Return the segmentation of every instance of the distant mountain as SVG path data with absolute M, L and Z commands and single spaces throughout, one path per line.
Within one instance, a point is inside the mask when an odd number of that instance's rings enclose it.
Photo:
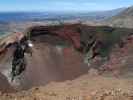
M 100 20 L 100 22 L 104 20 L 108 19 L 113 16 L 114 16 L 123 11 L 124 8 L 120 8 L 122 9 L 117 9 L 108 11 L 104 11 L 88 12 L 0 12 L 0 35 L 3 34 L 8 33 L 13 30 L 19 27 L 19 31 L 24 26 L 26 27 L 27 24 L 24 23 L 26 23 L 30 24 L 32 22 L 38 22 L 45 23 L 57 21 L 65 21 L 63 22 L 68 21 L 75 21 L 79 20 L 85 22 L 89 22 L 93 21 L 95 25 L 96 23 L 95 21 L 99 22 Z M 23 25 L 18 25 L 21 23 Z
M 89 13 L 85 13 L 87 19 L 87 18 L 91 20 L 94 20 L 94 21 L 102 21 L 112 17 L 120 13 L 120 12 L 122 12 L 125 8 L 113 9 L 113 10 L 109 10 L 109 11 L 97 11 L 97 12 L 89 12 Z M 81 17 L 84 18 L 84 17 Z M 83 15 L 82 15 L 83 16 Z
M 114 9 L 116 10 L 105 11 L 89 12 L 8 12 L 0 13 L 0 23 L 3 24 L 10 22 L 14 22 L 29 21 L 38 21 L 53 20 L 71 20 L 75 19 L 88 20 L 101 20 L 106 19 L 115 15 L 122 11 L 124 9 Z
M 132 6 L 128 8 L 123 11 L 117 15 L 112 17 L 113 18 L 111 18 L 107 20 L 106 21 L 105 23 L 111 26 L 118 27 L 132 28 L 133 28 L 133 6 Z

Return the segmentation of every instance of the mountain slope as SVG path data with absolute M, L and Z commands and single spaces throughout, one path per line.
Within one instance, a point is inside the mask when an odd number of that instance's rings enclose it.
M 128 8 L 123 11 L 119 14 L 115 16 L 114 16 L 111 18 L 105 21 L 105 24 L 107 24 L 114 27 L 122 27 L 129 28 L 133 28 L 133 6 L 132 6 Z

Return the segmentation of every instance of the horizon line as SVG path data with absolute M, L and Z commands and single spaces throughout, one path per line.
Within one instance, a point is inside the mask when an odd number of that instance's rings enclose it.
M 87 12 L 102 12 L 115 10 L 120 9 L 125 9 L 133 6 L 127 6 L 129 7 L 124 6 L 126 7 L 120 7 L 111 9 L 103 10 L 91 10 L 93 11 L 83 10 L 78 11 L 76 10 L 63 10 L 65 11 L 61 10 L 27 10 L 23 11 L 25 10 L 21 11 L 23 10 L 17 11 L 13 10 L 15 11 L 11 10 L 13 11 L 0 11 L 0 13 L 37 13 L 41 12 L 39 13 L 47 12 L 51 12 L 56 13 L 60 12 L 69 13 L 74 13 Z

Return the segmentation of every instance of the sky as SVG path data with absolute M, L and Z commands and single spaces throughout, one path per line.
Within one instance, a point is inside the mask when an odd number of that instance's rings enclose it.
M 3 12 L 8 11 L 6 12 L 11 11 L 72 11 L 70 12 L 77 11 L 96 11 L 109 10 L 123 7 L 127 7 L 133 5 L 133 0 L 0 0 L 0 11 Z

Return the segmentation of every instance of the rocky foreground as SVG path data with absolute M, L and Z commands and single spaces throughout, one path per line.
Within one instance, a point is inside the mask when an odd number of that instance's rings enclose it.
M 97 76 L 93 77 L 89 74 L 87 74 L 75 80 L 71 81 L 67 81 L 59 83 L 53 82 L 44 87 L 39 87 L 33 88 L 27 91 L 24 91 L 16 93 L 9 94 L 5 93 L 1 93 L 0 96 L 0 100 L 133 100 L 133 88 L 132 83 L 133 85 L 133 81 L 132 79 L 116 78 L 111 77 Z

